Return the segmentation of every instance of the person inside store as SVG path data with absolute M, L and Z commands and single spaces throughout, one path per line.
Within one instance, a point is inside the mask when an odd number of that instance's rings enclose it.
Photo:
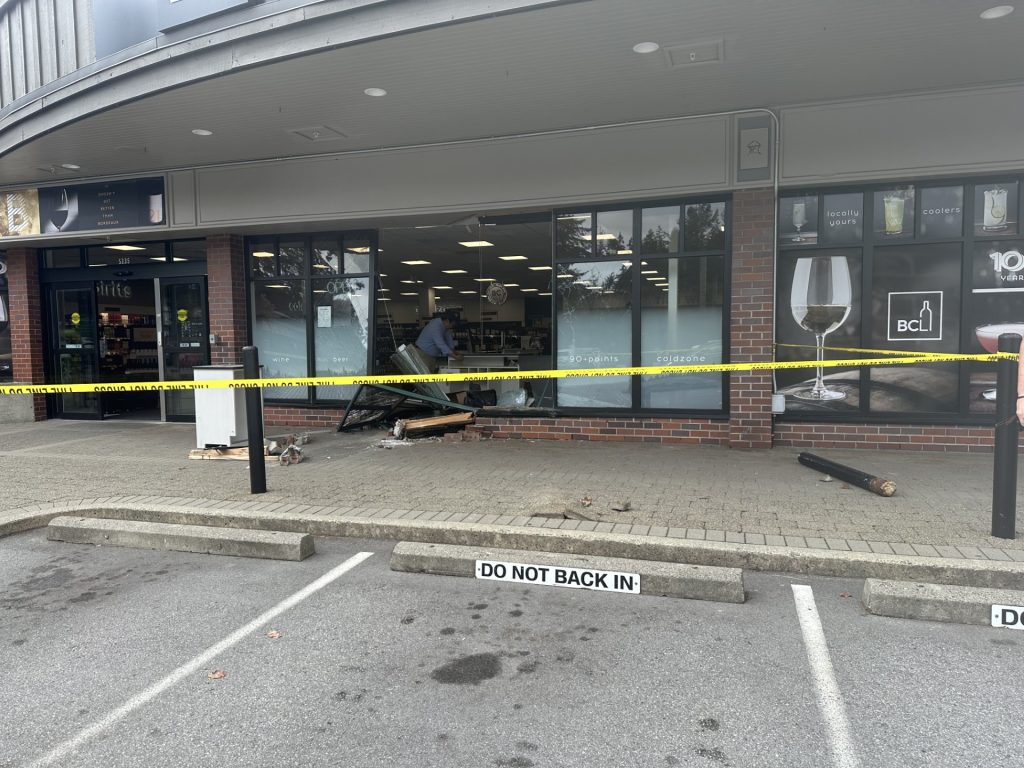
M 463 354 L 455 349 L 455 342 L 451 330 L 458 318 L 454 312 L 443 312 L 432 320 L 423 328 L 414 345 L 427 356 L 435 359 L 435 370 L 440 358 L 445 361 L 450 356 L 458 360 L 463 359 Z

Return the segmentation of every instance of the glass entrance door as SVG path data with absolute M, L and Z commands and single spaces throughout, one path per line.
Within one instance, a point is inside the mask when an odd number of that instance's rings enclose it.
M 53 289 L 50 294 L 51 314 L 51 346 L 55 379 L 57 384 L 95 383 L 98 379 L 98 357 L 97 340 L 98 318 L 96 311 L 94 283 L 64 285 Z M 55 399 L 57 415 L 75 418 L 101 418 L 100 396 L 95 393 L 58 394 Z
M 183 278 L 159 278 L 160 315 L 161 381 L 193 380 L 193 367 L 209 364 L 209 328 L 207 314 L 206 277 L 187 277 Z M 162 391 L 164 419 L 168 421 L 195 421 L 194 391 Z

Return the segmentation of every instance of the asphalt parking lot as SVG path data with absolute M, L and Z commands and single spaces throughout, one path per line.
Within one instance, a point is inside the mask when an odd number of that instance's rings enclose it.
M 919 766 L 1016 765 L 1024 663 L 1021 632 L 883 619 L 863 614 L 858 581 L 747 573 L 748 603 L 739 606 L 390 572 L 387 566 L 392 543 L 318 539 L 318 554 L 300 564 L 55 543 L 36 531 L 0 540 L 0 685 L 8 705 L 0 708 L 0 766 L 235 766 L 265 764 L 304 766 L 696 766 Z M 799 620 L 793 584 L 810 586 L 832 667 L 832 690 L 815 664 Z M 334 579 L 312 592 L 307 588 L 327 573 Z M 265 624 L 258 617 L 280 610 Z

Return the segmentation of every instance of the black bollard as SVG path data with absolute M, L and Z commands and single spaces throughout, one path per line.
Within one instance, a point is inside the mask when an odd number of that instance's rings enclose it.
M 994 469 L 992 515 L 992 537 L 1015 539 L 1015 525 L 1019 426 L 1016 416 L 1018 365 L 1017 360 L 1000 358 L 997 362 L 997 375 L 996 422 L 994 440 Z M 998 351 L 1018 354 L 1021 343 L 1021 336 L 1017 334 L 1001 334 L 998 340 Z
M 257 387 L 247 387 L 245 395 L 250 466 L 250 492 L 254 494 L 266 492 L 266 471 L 264 455 L 264 439 L 261 389 Z M 243 349 L 243 374 L 246 379 L 260 379 L 260 370 L 258 358 L 258 347 L 246 345 Z

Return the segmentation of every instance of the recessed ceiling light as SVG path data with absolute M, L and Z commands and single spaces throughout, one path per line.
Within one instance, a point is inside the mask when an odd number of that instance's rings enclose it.
M 176 256 L 172 258 L 172 261 L 177 262 L 185 262 L 189 260 L 187 259 L 182 257 L 178 257 Z
M 158 256 L 156 257 L 150 257 L 151 260 L 154 260 L 163 262 L 167 261 L 165 256 Z
M 506 261 L 513 261 L 528 260 L 528 257 L 520 255 L 515 255 L 513 256 L 502 256 L 498 258 Z
M 625 267 L 630 267 L 632 266 L 632 262 L 626 261 L 621 264 Z
M 364 94 L 373 97 L 382 97 L 388 94 L 385 89 L 375 87 L 371 87 L 364 89 Z
M 390 292 L 390 289 L 384 288 L 378 288 L 378 291 L 381 292 Z
M 980 18 L 984 20 L 991 20 L 1000 18 L 1008 15 L 1014 11 L 1014 6 L 1010 5 L 1002 5 L 988 8 L 980 14 Z
M 438 286 L 434 286 L 432 287 L 436 290 L 451 290 L 454 288 L 451 286 L 444 285 L 440 285 Z
M 145 247 L 136 246 L 130 245 L 114 245 L 112 246 L 104 246 L 105 249 L 121 251 L 140 251 L 145 250 Z
M 474 281 L 479 282 L 493 282 L 496 280 L 493 278 L 475 278 Z
M 644 54 L 653 53 L 660 49 L 660 45 L 658 43 L 649 41 L 639 43 L 633 46 L 633 51 L 637 53 Z
M 520 287 L 520 284 L 512 283 L 504 283 L 505 287 Z
M 570 273 L 566 273 L 562 274 L 558 274 L 557 277 L 559 279 L 571 279 L 575 276 L 574 275 Z
M 552 266 L 532 266 L 527 268 L 532 271 L 548 271 L 552 270 Z
M 645 275 L 658 274 L 658 270 L 642 270 L 640 274 Z
M 387 274 L 383 273 L 379 273 L 379 277 L 387 277 Z
M 403 296 L 418 296 L 418 293 L 414 292 L 401 292 L 400 295 Z
M 319 263 L 317 263 L 312 266 L 317 269 L 330 269 L 332 268 L 328 265 L 323 264 Z
M 288 285 L 282 284 L 268 284 L 264 286 L 268 288 L 284 289 L 289 287 Z
M 272 258 L 276 255 L 274 253 L 267 251 L 254 251 L 251 255 L 257 258 Z
M 432 262 L 424 260 L 410 260 L 408 261 L 402 261 L 401 263 L 408 265 L 428 265 Z
M 540 292 L 539 291 L 538 296 L 550 296 L 553 294 L 550 292 Z
M 458 292 L 461 294 L 476 294 L 476 290 L 463 290 Z
M 459 245 L 470 248 L 485 247 L 493 247 L 494 244 L 488 241 L 482 240 L 478 241 L 459 241 Z
M 72 163 L 61 163 L 61 167 L 68 170 L 76 171 L 81 169 L 80 165 Z
M 210 136 L 214 134 L 211 130 L 200 128 L 198 128 L 191 131 L 194 135 L 201 136 Z
M 524 292 L 538 292 L 539 289 L 535 288 L 522 288 L 521 291 Z
M 668 287 L 670 284 L 667 282 L 660 282 L 653 284 L 657 287 Z
M 466 270 L 458 269 L 452 269 L 450 270 L 442 270 L 443 273 L 448 274 L 468 274 Z

